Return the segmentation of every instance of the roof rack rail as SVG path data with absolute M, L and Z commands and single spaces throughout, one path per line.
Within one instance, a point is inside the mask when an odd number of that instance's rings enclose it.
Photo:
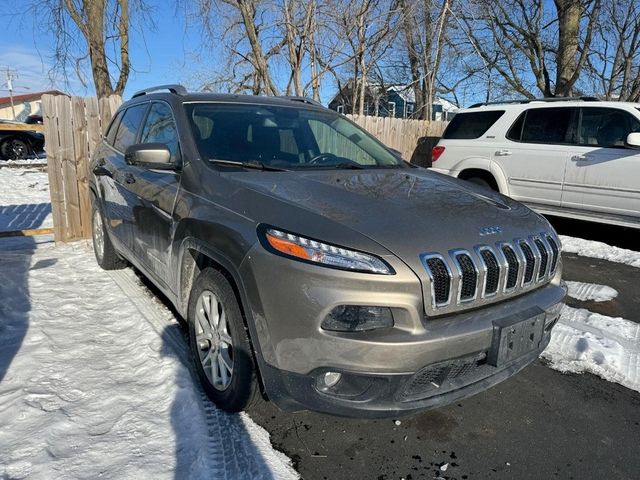
M 545 98 L 525 99 L 514 99 L 501 101 L 489 102 L 482 102 L 471 105 L 469 108 L 476 108 L 482 106 L 496 105 L 509 104 L 526 104 L 534 102 L 551 102 L 574 101 L 578 101 L 593 102 L 600 101 L 597 97 L 589 96 L 581 96 L 579 97 L 549 97 Z
M 179 84 L 167 84 L 165 85 L 161 85 L 148 88 L 136 92 L 131 96 L 134 98 L 154 92 L 161 90 L 167 90 L 171 93 L 183 96 L 187 94 L 187 91 L 185 87 Z
M 313 99 L 307 97 L 299 96 L 284 96 L 280 97 L 288 100 L 300 102 L 305 103 L 316 106 L 323 107 L 324 107 L 321 103 Z

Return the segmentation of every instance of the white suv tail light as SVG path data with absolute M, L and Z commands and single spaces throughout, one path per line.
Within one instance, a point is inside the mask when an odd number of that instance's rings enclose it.
M 446 147 L 437 145 L 433 147 L 432 152 L 432 163 L 437 161 L 444 152 Z

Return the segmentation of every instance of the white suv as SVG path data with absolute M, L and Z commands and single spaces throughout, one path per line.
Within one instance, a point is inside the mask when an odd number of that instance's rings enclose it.
M 456 114 L 432 152 L 433 170 L 489 187 L 525 203 L 542 213 L 640 228 L 640 132 L 640 103 L 607 102 L 585 97 L 581 99 L 551 99 L 475 105 Z

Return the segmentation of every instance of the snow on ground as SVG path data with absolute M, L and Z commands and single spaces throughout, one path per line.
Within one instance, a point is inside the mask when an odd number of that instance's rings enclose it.
M 550 362 L 550 367 L 563 372 L 582 373 L 587 372 L 597 375 L 606 380 L 618 383 L 640 392 L 640 324 L 621 318 L 614 318 L 594 313 L 584 309 L 577 309 L 565 306 L 558 323 L 552 331 L 551 342 L 541 356 Z
M 608 245 L 601 242 L 576 238 L 562 235 L 560 235 L 562 246 L 562 251 L 568 253 L 574 253 L 580 256 L 584 256 L 601 259 L 617 263 L 621 263 L 640 268 L 640 252 L 630 250 Z
M 34 169 L 16 168 L 0 168 L 0 231 L 53 227 L 53 220 L 50 202 L 48 174 Z
M 48 479 L 53 478 L 221 478 L 229 480 L 259 478 L 298 478 L 287 457 L 271 448 L 267 433 L 245 414 L 231 415 L 221 412 L 205 399 L 190 372 L 182 332 L 171 313 L 141 286 L 131 270 L 109 274 L 98 268 L 89 245 L 84 242 L 63 246 L 30 247 L 28 239 L 23 239 L 23 250 L 4 250 L 0 242 L 0 386 L 0 478 Z
M 589 300 L 597 302 L 606 302 L 615 299 L 618 295 L 618 291 L 609 286 L 597 284 L 572 281 L 566 281 L 568 289 L 568 295 L 571 297 L 581 301 L 587 301 Z
M 47 165 L 47 159 L 44 153 L 40 155 L 33 158 L 29 158 L 17 160 L 0 160 L 0 167 L 3 166 L 42 166 Z

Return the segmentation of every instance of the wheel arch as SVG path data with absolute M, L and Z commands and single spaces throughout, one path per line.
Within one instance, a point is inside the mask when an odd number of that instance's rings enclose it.
M 188 315 L 189 298 L 194 283 L 200 272 L 206 268 L 213 268 L 221 273 L 229 282 L 237 298 L 245 328 L 247 332 L 255 362 L 258 367 L 257 372 L 262 394 L 266 394 L 263 377 L 264 368 L 262 368 L 265 363 L 259 343 L 257 334 L 244 284 L 238 270 L 227 257 L 202 241 L 195 238 L 190 237 L 183 240 L 180 251 L 176 304 L 179 313 L 186 319 Z
M 465 180 L 472 177 L 478 177 L 485 180 L 497 191 L 508 196 L 508 183 L 504 174 L 501 169 L 492 162 L 491 164 L 486 167 L 470 167 L 462 169 L 458 175 L 458 178 Z

